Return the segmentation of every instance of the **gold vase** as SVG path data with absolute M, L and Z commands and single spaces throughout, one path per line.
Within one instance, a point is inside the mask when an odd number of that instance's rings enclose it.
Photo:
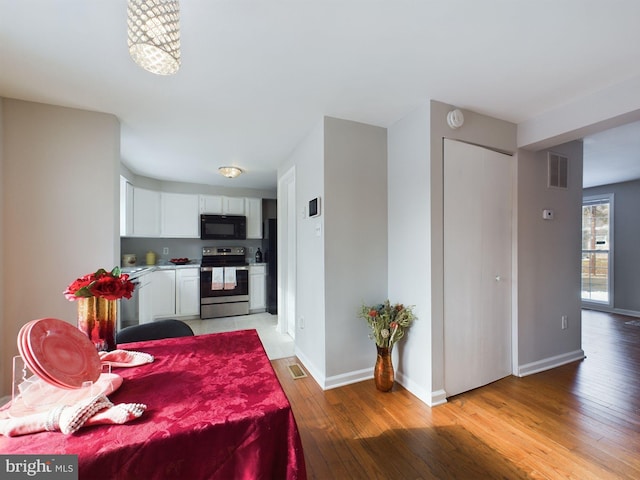
M 392 389 L 394 382 L 394 372 L 391 354 L 391 348 L 376 346 L 377 350 L 377 357 L 374 372 L 374 380 L 377 389 L 384 392 L 390 391 Z
M 78 298 L 78 318 L 77 325 L 80 330 L 85 333 L 95 346 L 98 351 L 111 351 L 116 349 L 116 344 L 115 337 L 116 331 L 117 305 L 116 300 L 109 300 L 98 297 Z

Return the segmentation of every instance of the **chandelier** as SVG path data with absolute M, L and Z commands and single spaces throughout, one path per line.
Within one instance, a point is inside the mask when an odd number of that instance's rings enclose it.
M 178 0 L 128 0 L 127 15 L 129 53 L 134 61 L 140 66 L 149 72 L 160 75 L 170 75 L 176 73 L 180 66 L 180 48 L 179 9 Z

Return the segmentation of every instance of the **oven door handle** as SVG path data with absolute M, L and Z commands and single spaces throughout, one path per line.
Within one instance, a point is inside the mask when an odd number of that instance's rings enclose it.
M 224 267 L 225 266 L 221 267 L 201 267 L 200 271 L 212 271 L 213 269 L 214 268 L 224 268 L 228 267 L 230 268 L 234 268 L 237 270 L 249 270 L 249 267 L 247 266 L 228 266 Z

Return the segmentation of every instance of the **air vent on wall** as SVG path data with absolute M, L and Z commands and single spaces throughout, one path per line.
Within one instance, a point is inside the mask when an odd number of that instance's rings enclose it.
M 568 158 L 559 154 L 548 152 L 548 187 L 562 188 L 567 189 L 568 167 Z

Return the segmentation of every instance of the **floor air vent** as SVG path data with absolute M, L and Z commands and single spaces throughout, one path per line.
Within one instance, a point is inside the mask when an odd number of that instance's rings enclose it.
M 307 375 L 300 365 L 298 364 L 292 364 L 287 366 L 293 378 L 296 379 L 307 377 Z
M 567 188 L 568 168 L 568 158 L 559 154 L 548 152 L 548 186 L 558 188 Z

